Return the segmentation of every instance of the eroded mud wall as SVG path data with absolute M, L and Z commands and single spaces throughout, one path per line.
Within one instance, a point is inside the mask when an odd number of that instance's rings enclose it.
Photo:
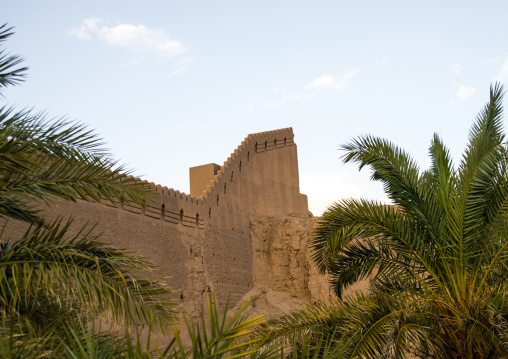
M 169 188 L 146 182 L 153 194 L 151 204 L 145 209 L 133 207 L 118 208 L 109 203 L 65 202 L 57 199 L 45 213 L 48 219 L 72 216 L 74 220 L 73 229 L 77 230 L 86 224 L 96 224 L 95 233 L 101 233 L 101 240 L 143 256 L 155 266 L 152 276 L 164 279 L 173 291 L 174 298 L 190 313 L 200 308 L 207 292 L 217 292 L 219 306 L 223 307 L 229 294 L 233 305 L 255 288 L 267 288 L 267 291 L 284 292 L 291 297 L 309 300 L 324 295 L 322 281 L 314 279 L 306 248 L 313 221 L 308 209 L 306 196 L 300 193 L 297 154 L 292 128 L 249 135 L 220 168 L 199 197 L 191 196 Z M 27 226 L 10 221 L 4 236 L 19 237 Z

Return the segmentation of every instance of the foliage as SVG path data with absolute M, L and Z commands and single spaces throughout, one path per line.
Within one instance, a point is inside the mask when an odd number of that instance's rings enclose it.
M 133 203 L 144 206 L 148 192 L 144 190 L 142 183 L 133 181 L 128 170 L 121 166 L 115 167 L 117 163 L 111 157 L 102 147 L 102 140 L 93 132 L 81 124 L 62 119 L 48 119 L 43 113 L 35 114 L 28 110 L 16 111 L 13 107 L 2 106 L 0 110 L 0 217 L 17 219 L 32 223 L 39 223 L 43 220 L 35 206 L 37 202 L 50 204 L 54 196 L 73 201 L 78 199 L 99 201 L 106 199 L 118 205 Z M 5 55 L 3 49 L 0 53 L 0 89 L 10 84 L 16 84 L 23 80 L 27 67 L 12 69 L 22 60 L 18 57 Z M 3 25 L 0 29 L 0 44 L 13 33 Z
M 386 193 L 394 205 L 385 205 L 375 201 L 348 199 L 334 204 L 323 215 L 312 241 L 313 259 L 322 273 L 329 273 L 332 287 L 338 296 L 343 296 L 348 286 L 362 279 L 369 279 L 372 285 L 369 293 L 352 295 L 327 307 L 313 307 L 267 323 L 262 332 L 274 339 L 297 335 L 319 335 L 324 332 L 334 336 L 336 342 L 344 348 L 343 358 L 398 358 L 410 355 L 423 358 L 499 358 L 508 356 L 508 284 L 506 280 L 508 253 L 506 211 L 508 204 L 508 152 L 503 142 L 502 109 L 503 87 L 496 83 L 490 90 L 490 100 L 477 117 L 470 131 L 469 142 L 458 166 L 453 165 L 449 151 L 438 136 L 434 135 L 429 150 L 432 166 L 423 172 L 407 153 L 386 140 L 370 136 L 363 136 L 342 147 L 345 152 L 344 161 L 356 163 L 360 169 L 366 166 L 372 168 L 372 179 L 381 182 Z
M 182 344 L 182 336 L 176 324 L 173 327 L 174 340 L 165 348 L 163 355 L 168 358 L 200 358 L 219 359 L 225 357 L 231 358 L 250 357 L 259 350 L 255 345 L 261 340 L 257 339 L 249 339 L 249 335 L 253 332 L 253 328 L 262 322 L 262 317 L 258 317 L 250 319 L 243 314 L 250 301 L 230 314 L 228 313 L 229 305 L 229 299 L 221 316 L 219 312 L 215 295 L 211 297 L 207 295 L 207 312 L 202 312 L 200 322 L 195 323 L 192 317 L 185 314 L 186 332 L 190 340 L 190 346 L 186 346 Z
M 41 205 L 50 205 L 57 198 L 73 201 L 80 200 L 101 202 L 107 200 L 119 206 L 128 205 L 146 206 L 148 191 L 138 182 L 103 149 L 101 139 L 83 125 L 63 119 L 52 120 L 28 110 L 19 111 L 3 105 L 0 109 L 0 219 L 25 221 L 31 226 L 21 238 L 9 238 L 2 232 L 0 255 L 0 357 L 34 357 L 52 356 L 70 343 L 91 343 L 97 340 L 101 347 L 106 343 L 124 343 L 124 339 L 96 333 L 94 328 L 90 331 L 84 330 L 100 316 L 101 320 L 107 319 L 122 325 L 128 330 L 131 325 L 145 324 L 150 330 L 167 330 L 167 324 L 173 317 L 174 304 L 168 298 L 169 291 L 157 281 L 140 277 L 141 272 L 153 267 L 134 254 L 119 250 L 100 242 L 90 226 L 79 230 L 71 229 L 72 220 L 57 219 L 49 222 L 41 216 Z M 20 66 L 22 59 L 0 50 L 0 89 L 17 84 L 24 80 L 27 68 Z M 3 24 L 0 28 L 0 44 L 13 34 L 12 29 Z
M 228 313 L 228 303 L 223 314 L 219 314 L 216 298 L 207 295 L 207 305 L 199 321 L 195 322 L 191 316 L 184 314 L 185 326 L 183 334 L 175 322 L 172 328 L 173 338 L 168 345 L 162 348 L 155 345 L 153 335 L 148 335 L 148 345 L 142 347 L 139 335 L 134 342 L 128 335 L 123 338 L 109 331 L 105 336 L 92 323 L 85 327 L 84 325 L 72 327 L 66 334 L 71 340 L 65 340 L 62 356 L 72 358 L 171 358 L 177 359 L 194 358 L 208 359 L 235 358 L 250 358 L 254 359 L 275 358 L 276 351 L 270 348 L 259 351 L 259 339 L 249 339 L 254 327 L 262 322 L 262 316 L 250 319 L 242 313 L 250 303 Z M 189 341 L 188 345 L 183 343 Z M 153 351 L 149 348 L 153 346 Z
M 21 239 L 15 242 L 6 242 L 0 246 L 0 306 L 3 310 L 25 316 L 35 323 L 40 316 L 48 326 L 48 314 L 43 311 L 50 308 L 45 297 L 50 296 L 57 306 L 62 306 L 61 302 L 72 301 L 77 308 L 86 308 L 90 311 L 107 313 L 116 321 L 139 323 L 143 322 L 152 327 L 162 327 L 170 317 L 171 301 L 160 297 L 169 293 L 157 281 L 138 278 L 136 271 L 151 269 L 150 265 L 135 255 L 116 249 L 97 241 L 97 237 L 84 229 L 73 235 L 68 234 L 70 221 L 63 224 L 60 220 L 45 226 L 40 225 L 34 229 L 29 229 Z

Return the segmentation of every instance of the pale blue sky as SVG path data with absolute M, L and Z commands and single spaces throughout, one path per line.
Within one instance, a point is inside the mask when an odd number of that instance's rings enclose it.
M 380 184 L 369 182 L 369 173 L 341 163 L 338 147 L 352 138 L 368 133 L 387 138 L 409 151 L 424 167 L 428 167 L 427 150 L 433 132 L 441 134 L 457 161 L 466 142 L 468 130 L 476 114 L 488 98 L 488 87 L 495 78 L 505 82 L 508 77 L 508 20 L 508 2 L 504 1 L 236 1 L 3 1 L 1 21 L 15 27 L 16 34 L 5 44 L 9 51 L 23 56 L 30 69 L 26 83 L 6 90 L 4 102 L 46 111 L 52 116 L 64 115 L 88 124 L 97 130 L 115 155 L 147 180 L 188 192 L 188 167 L 213 162 L 221 165 L 247 134 L 292 126 L 299 153 L 301 191 L 309 196 L 310 209 L 317 216 L 331 202 L 348 196 L 384 199 Z

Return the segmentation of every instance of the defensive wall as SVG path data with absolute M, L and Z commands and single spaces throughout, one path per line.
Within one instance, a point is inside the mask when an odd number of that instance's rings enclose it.
M 250 295 L 271 292 L 283 293 L 291 298 L 307 300 L 318 300 L 328 296 L 327 281 L 312 269 L 307 243 L 315 221 L 308 210 L 307 197 L 300 193 L 297 152 L 292 128 L 249 134 L 222 166 L 211 164 L 190 168 L 191 195 L 167 187 L 147 182 L 147 186 L 153 194 L 149 205 L 144 209 L 133 206 L 118 207 L 106 201 L 102 203 L 56 201 L 45 213 L 50 218 L 70 214 L 74 219 L 74 229 L 88 223 L 97 223 L 95 230 L 101 234 L 101 240 L 134 252 L 148 259 L 155 267 L 153 276 L 165 279 L 173 291 L 175 298 L 188 312 L 200 308 L 206 292 L 216 292 L 219 306 L 223 308 L 229 294 L 233 304 Z M 23 224 L 11 223 L 6 233 L 13 237 L 22 230 Z

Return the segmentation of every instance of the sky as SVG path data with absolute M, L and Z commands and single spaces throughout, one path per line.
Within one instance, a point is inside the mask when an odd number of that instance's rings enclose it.
M 8 52 L 21 55 L 30 69 L 25 83 L 4 91 L 0 103 L 46 112 L 49 118 L 66 117 L 86 124 L 100 134 L 115 157 L 144 179 L 189 193 L 188 167 L 214 162 L 221 165 L 248 134 L 288 127 L 293 128 L 298 149 L 301 192 L 308 195 L 310 211 L 319 216 L 333 202 L 349 197 L 374 199 L 387 202 L 380 183 L 371 181 L 369 170 L 342 163 L 340 146 L 362 135 L 369 134 L 387 139 L 410 153 L 423 169 L 429 167 L 428 150 L 433 133 L 438 133 L 450 149 L 456 164 L 465 146 L 470 126 L 488 98 L 489 86 L 495 81 L 508 82 L 507 1 L 263 1 L 218 1 L 46 0 L 2 1 L 0 22 L 15 27 L 15 34 L 4 44 Z

